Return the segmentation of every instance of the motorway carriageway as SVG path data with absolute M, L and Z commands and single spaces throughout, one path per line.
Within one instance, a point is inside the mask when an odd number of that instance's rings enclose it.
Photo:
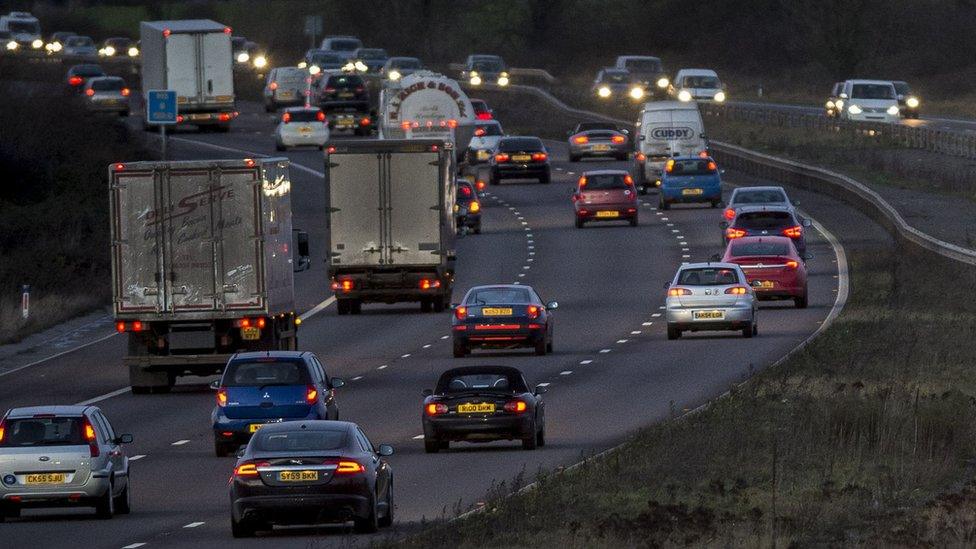
M 317 353 L 331 375 L 345 378 L 347 386 L 337 391 L 341 419 L 359 422 L 374 443 L 394 444 L 393 466 L 397 523 L 402 527 L 476 505 L 492 485 L 524 473 L 528 483 L 538 470 L 563 466 L 622 442 L 633 430 L 683 410 L 694 408 L 786 354 L 818 329 L 834 305 L 839 285 L 837 256 L 822 234 L 809 231 L 810 308 L 799 311 L 786 302 L 762 305 L 758 338 L 746 339 L 736 332 L 688 334 L 676 341 L 665 340 L 664 287 L 682 261 L 701 261 L 721 251 L 721 210 L 696 206 L 657 211 L 655 194 L 643 198 L 640 227 L 608 223 L 575 230 L 570 196 L 573 184 L 583 169 L 628 168 L 628 162 L 567 162 L 565 145 L 552 141 L 553 183 L 513 182 L 490 188 L 483 212 L 483 234 L 459 238 L 455 302 L 474 284 L 517 282 L 534 286 L 545 300 L 557 300 L 554 354 L 536 358 L 530 351 L 478 352 L 466 359 L 451 358 L 450 313 L 420 313 L 418 305 L 366 305 L 362 315 L 338 317 L 330 301 L 325 266 L 323 160 L 319 150 L 290 151 L 295 226 L 311 232 L 312 269 L 296 274 L 298 310 L 320 308 L 300 328 L 299 347 Z M 97 401 L 119 432 L 132 433 L 136 441 L 126 448 L 132 462 L 133 514 L 101 522 L 85 511 L 28 511 L 3 526 L 4 545 L 66 547 L 83 540 L 89 548 L 158 546 L 211 547 L 231 541 L 227 482 L 235 459 L 214 457 L 209 417 L 215 400 L 206 378 L 182 378 L 172 394 L 135 396 L 127 392 L 127 371 L 121 366 L 125 338 L 113 337 L 3 376 L 0 397 L 2 407 Z M 530 385 L 547 383 L 547 446 L 523 452 L 518 441 L 453 445 L 449 452 L 429 456 L 422 451 L 421 390 L 432 387 L 438 375 L 452 366 L 501 363 L 522 369 Z M 273 118 L 250 103 L 230 134 L 177 134 L 170 149 L 178 159 L 273 155 Z M 306 547 L 310 543 L 348 545 L 352 536 L 344 527 L 278 529 L 271 537 L 276 547 Z M 829 199 L 800 193 L 805 211 L 832 231 L 866 220 L 856 211 Z M 251 540 L 234 540 L 235 546 L 268 546 L 267 536 Z

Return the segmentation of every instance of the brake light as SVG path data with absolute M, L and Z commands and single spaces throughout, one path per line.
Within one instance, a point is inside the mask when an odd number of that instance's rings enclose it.
M 218 406 L 222 407 L 226 406 L 228 401 L 227 390 L 224 388 L 219 388 L 216 394 L 216 397 Z
M 84 425 L 84 436 L 89 445 L 90 451 L 90 457 L 98 457 L 100 454 L 95 429 L 88 419 L 86 417 Z
M 82 84 L 84 79 L 78 76 L 71 76 L 68 81 L 70 85 L 74 86 L 78 86 Z
M 223 31 L 224 33 L 229 35 L 230 33 L 231 35 L 232 31 L 231 27 L 225 27 Z
M 245 478 L 249 478 L 258 477 L 260 473 L 259 474 L 258 467 L 266 467 L 270 464 L 267 462 L 245 462 L 234 468 L 234 477 Z
M 357 461 L 343 459 L 336 462 L 337 467 L 333 473 L 337 475 L 344 474 L 356 474 L 365 472 L 365 467 Z
M 182 115 L 177 115 L 177 123 L 182 123 L 184 120 L 184 116 Z
M 533 305 L 529 305 L 527 308 L 527 316 L 531 319 L 535 319 L 539 317 L 540 307 Z
M 436 279 L 432 280 L 428 279 L 422 279 L 419 284 L 420 289 L 425 290 L 440 288 L 441 284 L 440 280 Z
M 469 213 L 478 213 L 480 210 L 480 203 L 476 200 L 472 200 L 469 205 Z
M 366 117 L 365 117 L 360 120 L 360 126 L 369 126 L 371 122 L 370 118 Z
M 127 97 L 130 95 L 130 91 L 129 88 L 122 88 L 121 93 L 122 96 Z
M 454 129 L 456 128 L 458 124 L 457 120 L 453 119 L 448 119 L 447 124 L 450 128 Z
M 269 84 L 269 89 L 273 91 L 277 89 L 278 87 L 278 83 L 276 82 L 271 82 L 273 83 Z
M 586 186 L 587 182 L 587 178 L 583 175 L 578 181 L 578 185 L 580 189 L 584 188 Z
M 360 93 L 364 91 L 364 87 L 363 87 L 359 86 L 361 87 L 356 87 L 355 90 L 358 93 Z
M 533 161 L 540 162 L 546 161 L 548 157 L 547 153 L 533 153 L 531 157 Z
M 326 87 L 324 90 L 325 92 L 330 93 L 334 92 L 337 90 L 333 87 Z
M 685 295 L 690 295 L 693 293 L 689 289 L 683 288 L 670 288 L 668 291 L 668 297 L 677 297 Z
M 789 268 L 793 269 L 797 269 L 800 263 L 794 260 L 790 260 L 786 262 L 786 266 Z
M 318 111 L 316 115 L 316 119 L 321 122 L 325 122 L 326 120 L 326 116 L 324 112 L 322 111 Z
M 699 157 L 704 159 L 709 157 L 707 156 L 709 156 L 707 151 L 703 150 L 698 155 Z
M 637 153 L 636 158 L 637 161 L 642 162 L 646 161 L 647 156 L 643 153 Z
M 117 332 L 121 333 L 125 331 L 125 323 L 123 322 L 117 322 L 116 325 Z
M 797 225 L 783 230 L 783 234 L 788 237 L 793 238 L 800 238 L 802 235 L 802 226 Z
M 228 113 L 220 113 L 218 117 L 219 121 L 224 122 L 230 121 L 232 117 L 232 115 Z
M 425 410 L 427 414 L 432 416 L 447 413 L 449 408 L 444 404 L 438 403 L 431 403 L 426 405 Z
M 95 95 L 95 90 L 91 88 L 87 88 L 89 89 L 86 89 L 85 94 L 90 97 Z
M 522 413 L 526 411 L 528 407 L 526 402 L 522 400 L 513 400 L 508 402 L 504 406 L 504 411 L 512 413 Z
M 162 32 L 164 38 L 168 38 L 171 34 L 171 30 L 167 28 L 165 28 Z
M 715 162 L 713 161 L 709 161 L 707 165 L 707 169 L 710 171 L 715 171 L 717 170 L 717 166 Z
M 462 306 L 458 306 L 455 310 L 455 317 L 459 320 L 463 320 L 466 318 L 467 312 L 467 308 Z
M 409 130 L 411 126 L 410 122 L 404 122 L 402 123 L 401 124 L 401 129 L 405 131 Z
M 481 112 L 476 115 L 476 119 L 483 120 L 491 120 L 493 115 L 489 112 Z
M 485 189 L 486 187 L 486 182 L 483 180 L 477 180 L 475 184 L 477 190 L 481 191 Z
M 318 399 L 318 391 L 313 385 L 309 385 L 306 392 L 305 399 L 307 404 L 311 405 L 316 403 Z
M 469 187 L 465 186 L 460 186 L 459 189 L 462 195 L 466 197 L 468 197 L 472 196 L 472 191 Z
M 510 155 L 505 153 L 500 153 L 495 155 L 495 158 L 496 162 L 502 163 L 507 162 L 510 160 Z
M 291 114 L 287 112 L 282 115 L 282 122 L 286 123 L 290 122 L 291 118 Z
M 629 175 L 624 176 L 624 182 L 629 186 L 634 186 L 634 182 L 633 178 Z
M 611 138 L 612 143 L 619 144 L 624 143 L 627 139 L 623 136 L 619 135 L 616 135 Z
M 730 240 L 745 237 L 747 232 L 744 230 L 731 227 L 726 229 L 725 237 Z
M 577 136 L 573 138 L 573 141 L 577 144 L 586 144 L 590 141 L 589 140 L 588 136 L 583 135 L 585 136 Z
M 671 173 L 673 169 L 675 162 L 673 159 L 669 159 L 666 164 L 665 169 L 666 173 Z
M 727 220 L 733 220 L 735 216 L 735 210 L 731 208 L 728 208 L 724 210 L 723 215 Z
M 735 286 L 725 290 L 724 294 L 737 295 L 744 295 L 747 293 L 747 289 L 742 286 Z
M 122 171 L 125 169 L 125 165 L 122 163 L 116 163 L 114 166 L 115 171 Z
M 0 421 L 0 443 L 2 443 L 4 439 L 5 427 L 4 423 Z
M 331 289 L 334 291 L 342 291 L 347 292 L 352 290 L 355 286 L 353 280 L 348 279 L 344 279 L 339 281 L 334 281 L 331 285 Z
M 116 323 L 117 332 L 121 333 L 126 331 L 139 332 L 143 331 L 147 327 L 140 321 L 134 321 L 128 324 L 121 321 Z

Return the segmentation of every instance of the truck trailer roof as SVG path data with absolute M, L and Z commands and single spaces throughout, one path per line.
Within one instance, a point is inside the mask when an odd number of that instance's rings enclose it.
M 226 32 L 230 33 L 230 28 L 220 23 L 207 19 L 196 19 L 194 20 L 175 20 L 153 21 L 143 21 L 142 25 L 160 32 L 168 31 L 172 33 Z

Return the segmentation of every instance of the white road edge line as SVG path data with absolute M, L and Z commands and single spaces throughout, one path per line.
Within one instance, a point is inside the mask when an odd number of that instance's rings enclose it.
M 139 547 L 145 546 L 147 544 L 144 542 L 137 542 L 122 547 L 122 549 L 135 549 Z

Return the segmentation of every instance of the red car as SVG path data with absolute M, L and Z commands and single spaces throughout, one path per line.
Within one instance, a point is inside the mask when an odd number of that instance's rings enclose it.
M 470 101 L 474 110 L 477 120 L 493 120 L 493 110 L 488 106 L 487 102 L 481 99 L 475 99 L 473 97 Z
M 638 208 L 637 195 L 633 179 L 628 172 L 621 170 L 598 170 L 585 172 L 578 181 L 576 189 L 572 197 L 576 215 L 576 228 L 582 228 L 587 221 L 612 221 L 627 220 L 633 226 L 638 226 Z
M 807 274 L 804 260 L 797 251 L 791 238 L 783 236 L 751 236 L 731 240 L 721 261 L 739 264 L 759 300 L 793 299 L 796 308 L 806 308 L 808 301 Z

